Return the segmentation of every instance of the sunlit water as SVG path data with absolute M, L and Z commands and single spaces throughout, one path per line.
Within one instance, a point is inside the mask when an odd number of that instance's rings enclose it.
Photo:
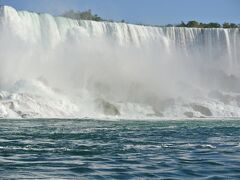
M 212 179 L 219 178 L 226 179 L 231 178 L 236 179 L 240 178 L 240 120 L 193 120 L 171 121 L 167 120 L 155 121 L 106 121 L 84 120 L 50 120 L 40 119 L 38 120 L 0 120 L 0 174 L 1 178 L 12 179 L 40 178 L 65 179 L 87 178 L 102 179 L 111 178 L 124 179 L 139 178 L 150 179 L 154 178 L 185 179 Z

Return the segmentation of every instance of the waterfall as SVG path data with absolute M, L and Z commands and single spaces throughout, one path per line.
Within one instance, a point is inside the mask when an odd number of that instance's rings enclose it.
M 0 117 L 81 117 L 98 117 L 108 115 L 112 116 L 141 117 L 151 116 L 180 117 L 192 114 L 193 117 L 210 116 L 240 116 L 240 111 L 240 30 L 217 28 L 212 29 L 144 26 L 113 22 L 99 22 L 83 20 L 75 20 L 62 17 L 55 17 L 51 15 L 24 11 L 18 11 L 11 7 L 1 5 L 0 12 Z

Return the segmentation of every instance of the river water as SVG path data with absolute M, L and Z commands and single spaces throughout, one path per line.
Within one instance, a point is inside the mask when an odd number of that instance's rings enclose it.
M 147 179 L 161 178 L 176 179 L 213 179 L 218 178 L 227 179 L 229 178 L 236 179 L 240 178 L 240 120 L 173 120 L 145 121 L 110 121 L 88 120 L 56 120 L 46 119 L 24 120 L 7 120 L 1 119 L 0 124 L 0 174 L 1 178 L 6 179 L 72 179 L 80 178 L 103 179 L 109 178 L 124 179 L 136 179 L 140 178 Z

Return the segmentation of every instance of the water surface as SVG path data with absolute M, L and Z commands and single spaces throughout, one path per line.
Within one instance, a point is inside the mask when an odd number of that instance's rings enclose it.
M 29 178 L 38 179 L 68 179 L 85 178 L 104 179 L 108 178 L 127 179 L 136 179 L 140 177 L 147 179 L 161 178 L 176 179 L 213 179 L 217 178 L 224 179 L 240 179 L 240 120 L 189 120 L 175 121 L 171 120 L 151 121 L 107 121 L 85 120 L 51 120 L 47 119 L 25 120 L 6 120 L 2 119 L 0 122 L 0 177 L 8 179 L 25 179 Z

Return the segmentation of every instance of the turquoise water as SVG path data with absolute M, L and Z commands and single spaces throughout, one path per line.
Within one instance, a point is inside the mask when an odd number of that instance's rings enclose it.
M 4 179 L 51 179 L 107 179 L 111 178 L 122 179 L 162 179 L 240 179 L 240 120 L 201 120 L 171 121 L 167 120 L 155 121 L 105 121 L 83 120 L 45 120 L 37 119 L 35 120 L 0 120 L 0 177 Z

